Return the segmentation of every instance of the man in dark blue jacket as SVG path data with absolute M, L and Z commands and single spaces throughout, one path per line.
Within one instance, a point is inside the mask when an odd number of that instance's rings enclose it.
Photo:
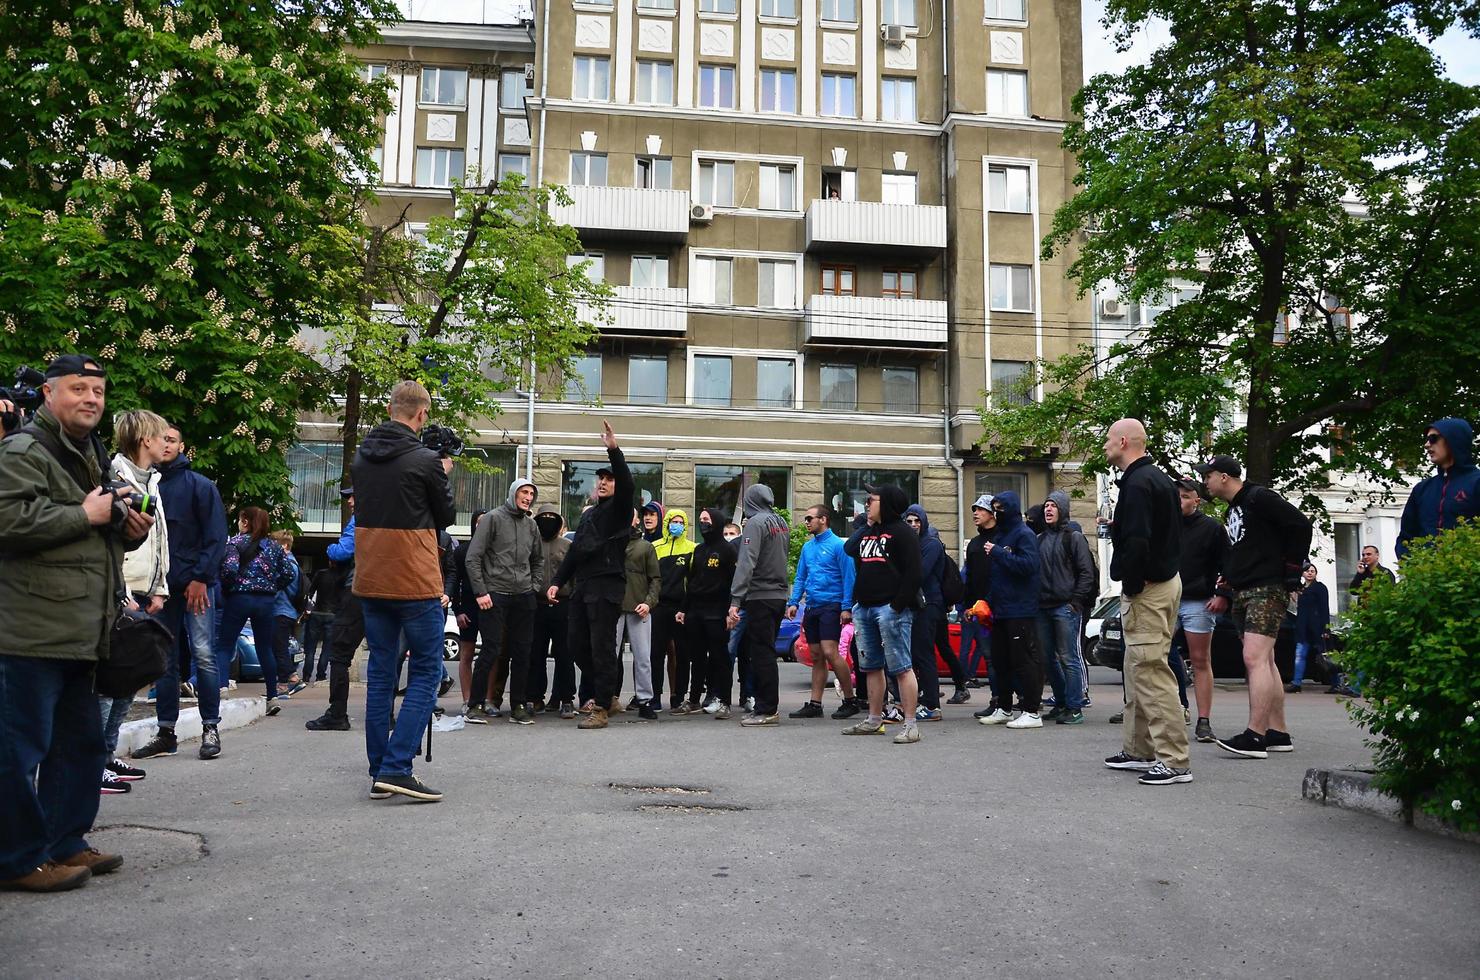
M 1021 503 L 1015 491 L 1005 491 L 992 497 L 992 509 L 996 519 L 995 534 L 982 545 L 989 577 L 988 602 L 992 610 L 991 657 L 996 667 L 998 710 L 978 720 L 984 725 L 1004 725 L 1017 730 L 1043 727 L 1040 712 L 1044 677 L 1037 644 L 1037 619 L 1040 590 L 1040 558 L 1037 538 L 1023 520 Z M 1018 695 L 1021 711 L 1009 713 L 1014 692 Z
M 938 625 L 944 618 L 943 578 L 945 571 L 945 549 L 937 531 L 930 527 L 927 513 L 921 505 L 913 504 L 905 510 L 905 520 L 920 536 L 921 574 L 921 593 L 925 601 L 924 607 L 916 608 L 911 628 L 911 656 L 919 693 L 919 706 L 914 714 L 917 722 L 941 721 L 941 693 L 934 643 Z
M 1480 516 L 1480 473 L 1473 460 L 1473 430 L 1466 420 L 1451 417 L 1437 420 L 1429 426 L 1425 436 L 1426 453 L 1436 469 L 1435 475 L 1420 482 L 1411 493 L 1401 518 L 1396 550 L 1401 562 L 1414 542 L 1454 527 L 1461 518 L 1475 519 Z

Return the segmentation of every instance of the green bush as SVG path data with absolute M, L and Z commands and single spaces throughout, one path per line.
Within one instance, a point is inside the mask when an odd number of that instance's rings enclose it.
M 1352 606 L 1342 666 L 1359 682 L 1365 701 L 1349 702 L 1348 711 L 1373 737 L 1367 743 L 1374 750 L 1378 785 L 1410 805 L 1464 830 L 1480 830 L 1480 588 L 1480 524 L 1468 522 L 1417 547 L 1403 562 L 1400 581 L 1394 583 L 1381 576 L 1369 582 Z

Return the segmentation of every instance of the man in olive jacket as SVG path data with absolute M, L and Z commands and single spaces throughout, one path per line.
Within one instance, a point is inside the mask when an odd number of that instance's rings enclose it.
M 108 656 L 110 628 L 118 612 L 123 553 L 143 542 L 154 518 L 129 509 L 123 522 L 114 522 L 116 495 L 102 488 L 108 464 L 95 430 L 104 412 L 106 375 L 95 358 L 67 354 L 49 365 L 43 390 L 45 402 L 33 421 L 0 443 L 0 889 L 54 892 L 83 885 L 93 875 L 117 870 L 123 858 L 99 853 L 85 841 L 99 807 L 98 786 L 106 756 L 94 685 L 94 668 Z

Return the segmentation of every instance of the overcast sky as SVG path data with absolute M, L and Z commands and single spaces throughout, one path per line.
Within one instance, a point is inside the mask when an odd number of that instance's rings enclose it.
M 1144 31 L 1130 51 L 1122 53 L 1114 50 L 1113 44 L 1099 23 L 1105 6 L 1104 0 L 1083 0 L 1084 22 L 1083 42 L 1084 64 L 1086 79 L 1097 72 L 1122 70 L 1127 65 L 1143 61 L 1158 44 L 1167 39 L 1166 26 L 1158 24 Z M 1451 31 L 1439 40 L 1434 46 L 1453 79 L 1466 84 L 1480 84 L 1480 41 L 1457 31 Z

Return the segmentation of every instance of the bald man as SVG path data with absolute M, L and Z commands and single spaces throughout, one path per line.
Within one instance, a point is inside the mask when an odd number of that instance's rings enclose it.
M 1172 785 L 1191 782 L 1189 744 L 1175 677 L 1167 660 L 1181 596 L 1180 563 L 1181 513 L 1175 483 L 1153 464 L 1146 452 L 1146 431 L 1139 420 L 1126 418 L 1112 424 L 1103 447 L 1109 464 L 1123 471 L 1111 527 L 1113 551 L 1109 575 L 1122 584 L 1121 611 L 1125 643 L 1124 668 L 1126 696 L 1122 751 L 1104 761 L 1108 768 L 1142 772 L 1139 782 L 1146 785 Z

